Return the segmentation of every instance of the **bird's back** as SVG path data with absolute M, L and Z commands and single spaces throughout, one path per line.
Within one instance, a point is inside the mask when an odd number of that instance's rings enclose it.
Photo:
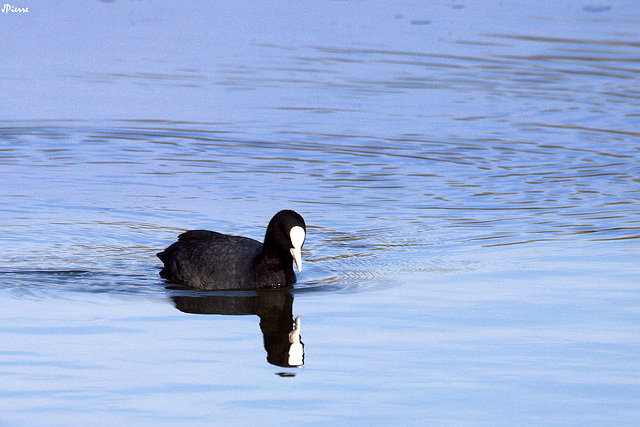
M 240 289 L 250 287 L 251 284 L 246 282 L 251 278 L 251 265 L 261 249 L 262 244 L 256 240 L 239 236 L 228 235 L 206 230 L 192 230 L 181 234 L 176 242 L 156 255 L 164 262 L 164 267 L 160 273 L 161 276 L 172 282 L 202 289 Z

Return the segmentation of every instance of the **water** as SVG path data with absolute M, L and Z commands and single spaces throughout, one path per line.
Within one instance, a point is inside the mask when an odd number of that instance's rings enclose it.
M 533 4 L 516 2 L 488 5 L 478 2 L 247 2 L 158 4 L 146 2 L 93 2 L 62 7 L 51 2 L 28 3 L 29 13 L 0 15 L 3 39 L 15 44 L 0 63 L 3 104 L 0 108 L 0 325 L 0 425 L 136 424 L 373 424 L 592 424 L 635 425 L 640 418 L 640 279 L 637 250 L 640 234 L 639 63 L 640 15 L 634 2 Z M 167 288 L 158 275 L 160 264 L 155 255 L 185 229 L 206 228 L 261 239 L 270 216 L 282 207 L 298 210 L 309 224 L 299 282 L 293 290 L 253 293 L 211 293 Z M 300 368 L 285 366 L 288 335 L 299 315 L 305 362 Z

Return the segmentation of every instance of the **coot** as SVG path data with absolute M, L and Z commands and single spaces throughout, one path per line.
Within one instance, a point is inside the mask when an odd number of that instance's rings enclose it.
M 165 264 L 159 275 L 173 283 L 206 290 L 221 289 L 244 289 L 273 288 L 289 286 L 295 283 L 296 277 L 292 267 L 293 261 L 301 272 L 301 251 L 306 235 L 306 227 L 303 218 L 297 213 L 291 210 L 282 210 L 273 217 L 268 225 L 263 243 L 246 237 L 228 235 L 205 230 L 192 230 L 179 235 L 178 240 L 156 256 Z

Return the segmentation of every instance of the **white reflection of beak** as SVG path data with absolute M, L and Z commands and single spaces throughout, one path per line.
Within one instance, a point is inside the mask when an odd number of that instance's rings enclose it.
M 290 344 L 289 353 L 288 364 L 291 366 L 299 366 L 303 365 L 304 361 L 304 347 L 300 339 L 300 331 L 301 327 L 300 316 L 297 316 L 295 320 L 295 326 L 294 330 L 290 332 L 289 336 L 289 340 Z
M 296 264 L 298 270 L 300 273 L 302 269 L 301 258 L 301 248 L 304 243 L 305 239 L 305 232 L 303 228 L 299 226 L 294 226 L 290 232 L 290 237 L 293 248 L 290 249 L 290 252 Z

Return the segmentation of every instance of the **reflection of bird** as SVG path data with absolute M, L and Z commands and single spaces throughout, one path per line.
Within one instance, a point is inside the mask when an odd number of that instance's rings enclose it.
M 267 352 L 267 361 L 274 365 L 285 367 L 301 366 L 304 362 L 304 345 L 300 339 L 300 317 L 295 318 L 295 328 L 292 320 L 293 296 L 288 290 L 261 290 L 253 292 L 244 292 L 240 295 L 226 295 L 218 293 L 207 293 L 202 296 L 184 295 L 173 295 L 172 299 L 179 310 L 188 313 L 207 314 L 242 315 L 258 315 L 260 319 L 260 328 L 263 334 L 265 348 Z
M 284 210 L 277 213 L 269 222 L 263 244 L 247 237 L 227 235 L 205 230 L 188 231 L 180 235 L 178 241 L 156 255 L 164 262 L 164 268 L 160 271 L 161 276 L 171 282 L 201 289 L 244 289 L 273 288 L 292 285 L 297 280 L 291 264 L 294 261 L 301 272 L 301 250 L 306 234 L 306 227 L 303 218 L 293 210 Z

